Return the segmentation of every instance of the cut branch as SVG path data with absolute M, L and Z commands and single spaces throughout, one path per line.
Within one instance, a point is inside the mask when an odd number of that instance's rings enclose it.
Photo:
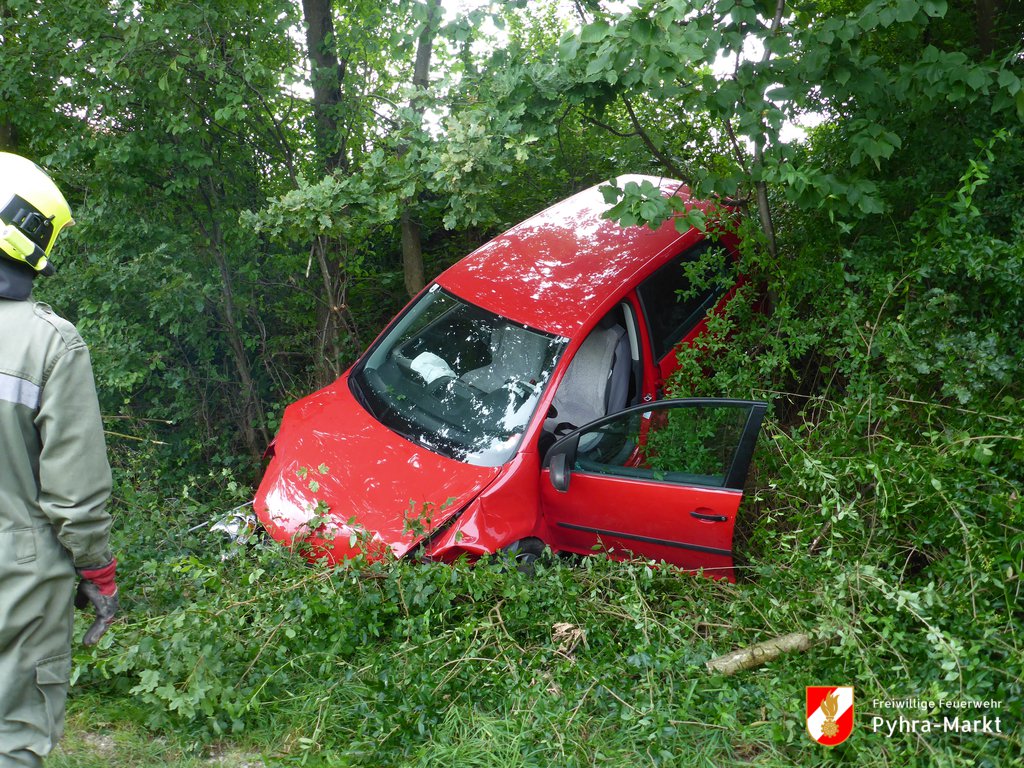
M 706 662 L 707 671 L 729 675 L 765 664 L 777 658 L 782 654 L 799 651 L 805 651 L 813 645 L 810 636 L 801 632 L 797 632 L 769 640 L 717 657 Z

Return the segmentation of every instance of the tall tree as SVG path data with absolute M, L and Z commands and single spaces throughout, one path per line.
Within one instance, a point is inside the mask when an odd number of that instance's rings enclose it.
M 303 0 L 302 6 L 306 29 L 307 52 L 311 67 L 310 78 L 313 94 L 313 127 L 318 158 L 317 173 L 321 175 L 348 171 L 349 161 L 338 118 L 343 96 L 342 92 L 346 71 L 346 62 L 339 59 L 331 0 Z M 317 235 L 310 246 L 310 259 L 316 261 L 322 281 L 323 297 L 318 306 L 318 327 L 322 328 L 319 346 L 322 372 L 321 380 L 340 375 L 340 336 L 342 332 L 341 313 L 343 289 L 346 275 L 342 269 L 334 240 L 323 235 Z
M 338 112 L 342 99 L 342 88 L 345 78 L 347 61 L 339 60 L 333 14 L 333 4 L 331 0 L 302 0 L 303 15 L 306 26 L 306 41 L 311 70 L 310 79 L 313 93 L 314 127 L 317 148 L 325 172 L 337 169 L 347 170 L 348 160 L 339 130 Z
M 427 107 L 428 92 L 430 87 L 430 66 L 435 38 L 440 24 L 442 10 L 440 0 L 427 0 L 425 17 L 417 40 L 412 79 L 412 92 L 410 103 L 414 131 L 421 131 L 423 116 Z M 404 199 L 400 219 L 404 282 L 409 296 L 415 295 L 424 287 L 425 283 L 420 225 L 415 218 L 415 195 Z

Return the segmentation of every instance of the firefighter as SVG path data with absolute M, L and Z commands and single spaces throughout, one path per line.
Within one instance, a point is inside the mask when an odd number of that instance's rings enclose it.
M 50 177 L 30 160 L 0 151 L 0 766 L 39 766 L 62 734 L 70 669 L 76 571 L 80 579 L 76 604 L 93 604 L 97 617 L 82 639 L 86 645 L 95 644 L 113 621 L 117 608 L 116 564 L 109 546 L 110 517 L 105 508 L 112 486 L 89 352 L 74 326 L 29 297 L 35 277 L 54 273 L 50 258 L 54 241 L 64 227 L 73 224 L 68 204 Z

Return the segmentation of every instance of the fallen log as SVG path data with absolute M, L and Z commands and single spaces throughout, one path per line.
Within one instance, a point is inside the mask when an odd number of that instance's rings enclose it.
M 758 643 L 747 648 L 737 650 L 710 660 L 706 662 L 706 667 L 709 672 L 717 672 L 725 675 L 729 675 L 764 664 L 775 659 L 784 653 L 807 650 L 813 644 L 810 636 L 800 631 Z

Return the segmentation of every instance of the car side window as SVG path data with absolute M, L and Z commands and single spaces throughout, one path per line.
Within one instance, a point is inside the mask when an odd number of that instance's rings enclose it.
M 736 464 L 752 434 L 748 427 L 754 405 L 732 405 L 643 410 L 634 409 L 581 434 L 575 454 L 574 470 L 582 472 L 691 486 L 730 488 L 743 485 Z
M 654 355 L 659 360 L 669 353 L 705 315 L 726 289 L 721 278 L 727 271 L 727 258 L 724 249 L 705 239 L 660 268 L 639 286 L 638 291 L 650 332 Z

